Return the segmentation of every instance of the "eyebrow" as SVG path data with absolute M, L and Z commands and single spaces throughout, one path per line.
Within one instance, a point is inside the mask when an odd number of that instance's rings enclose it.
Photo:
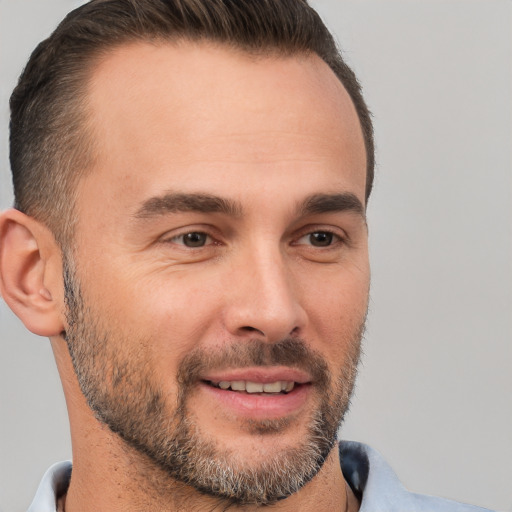
M 300 208 L 302 215 L 310 215 L 334 212 L 352 212 L 360 216 L 365 220 L 366 218 L 365 209 L 362 203 L 354 193 L 339 193 L 337 194 L 315 194 L 307 198 L 302 204 Z
M 164 215 L 170 213 L 192 212 L 209 213 L 222 213 L 231 216 L 237 217 L 241 215 L 242 208 L 240 204 L 234 201 L 207 194 L 189 193 L 169 193 L 161 196 L 153 197 L 145 201 L 136 213 L 135 217 L 141 219 L 146 219 Z
M 134 216 L 139 219 L 148 219 L 165 215 L 171 213 L 195 212 L 204 213 L 220 213 L 234 217 L 241 217 L 243 210 L 239 202 L 209 194 L 197 193 L 167 193 L 161 196 L 157 196 L 147 199 L 137 211 Z M 300 203 L 297 210 L 302 216 L 334 212 L 352 212 L 366 219 L 365 208 L 359 199 L 352 193 L 338 193 L 336 194 L 313 194 Z

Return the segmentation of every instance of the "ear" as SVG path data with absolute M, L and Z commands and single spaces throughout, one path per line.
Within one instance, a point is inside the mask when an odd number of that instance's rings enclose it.
M 36 334 L 49 337 L 59 335 L 64 329 L 64 314 L 61 252 L 51 232 L 43 224 L 15 209 L 10 209 L 0 214 L 0 294 L 12 310 L 30 331 Z

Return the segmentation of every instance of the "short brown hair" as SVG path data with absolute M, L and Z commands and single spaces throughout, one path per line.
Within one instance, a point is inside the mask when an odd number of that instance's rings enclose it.
M 327 63 L 345 87 L 355 106 L 364 136 L 367 158 L 366 199 L 370 196 L 374 172 L 374 148 L 371 116 L 362 95 L 360 86 L 353 72 L 343 60 L 332 36 L 316 12 L 303 0 L 93 0 L 68 14 L 49 38 L 40 43 L 32 54 L 11 97 L 10 154 L 16 208 L 42 221 L 50 228 L 61 245 L 69 241 L 72 232 L 74 195 L 78 180 L 94 160 L 94 139 L 89 128 L 86 100 L 86 87 L 94 60 L 113 47 L 132 41 L 176 40 L 210 41 L 237 48 L 252 54 L 289 55 L 315 53 Z

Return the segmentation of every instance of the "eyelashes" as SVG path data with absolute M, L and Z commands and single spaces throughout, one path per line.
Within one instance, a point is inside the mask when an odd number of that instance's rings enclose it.
M 290 245 L 297 247 L 302 246 L 314 249 L 327 249 L 344 245 L 347 241 L 347 236 L 331 229 L 303 229 L 299 235 L 292 238 Z M 225 244 L 221 241 L 217 239 L 221 236 L 212 234 L 205 229 L 190 229 L 192 230 L 182 232 L 173 236 L 168 236 L 162 241 L 167 244 L 171 244 L 184 249 L 198 250 L 215 245 L 220 246 Z
M 331 231 L 322 230 L 318 230 L 306 234 L 299 238 L 295 244 L 296 245 L 309 245 L 313 247 L 329 247 L 335 244 L 343 243 L 345 239 L 335 233 Z

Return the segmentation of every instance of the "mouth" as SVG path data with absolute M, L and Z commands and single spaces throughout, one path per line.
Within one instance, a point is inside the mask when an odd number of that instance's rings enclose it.
M 201 387 L 206 393 L 208 404 L 215 409 L 223 409 L 231 415 L 254 419 L 276 419 L 296 414 L 305 406 L 311 395 L 313 382 L 307 373 L 297 370 L 284 367 L 254 367 L 236 369 L 212 373 L 204 376 L 200 381 Z
M 279 380 L 272 382 L 261 382 L 241 380 L 235 380 L 231 381 L 223 380 L 218 382 L 212 381 L 203 381 L 208 385 L 222 390 L 240 393 L 266 395 L 284 395 L 293 391 L 296 387 L 302 385 L 293 381 Z

